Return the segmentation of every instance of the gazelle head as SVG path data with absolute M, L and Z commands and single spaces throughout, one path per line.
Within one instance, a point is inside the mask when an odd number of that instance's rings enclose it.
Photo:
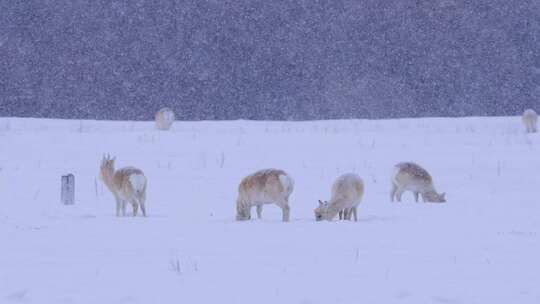
M 237 221 L 241 221 L 250 220 L 251 218 L 250 211 L 250 207 L 245 205 L 240 202 L 242 201 L 237 201 L 237 210 L 236 219 Z
M 428 202 L 438 203 L 442 203 L 446 202 L 445 193 L 440 193 L 440 194 L 434 191 L 432 192 L 426 192 L 424 195 L 425 201 Z
M 316 221 L 320 221 L 326 219 L 326 214 L 328 209 L 328 205 L 329 205 L 327 201 L 323 201 L 319 200 L 318 203 L 319 203 L 318 207 L 314 209 L 315 217 Z
M 110 155 L 104 155 L 101 162 L 100 171 L 100 176 L 103 181 L 107 184 L 109 182 L 113 175 L 115 170 L 115 157 L 111 158 Z

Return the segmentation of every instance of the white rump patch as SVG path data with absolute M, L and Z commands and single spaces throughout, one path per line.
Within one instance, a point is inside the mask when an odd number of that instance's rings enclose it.
M 138 192 L 142 191 L 145 187 L 146 183 L 146 179 L 144 175 L 140 174 L 133 174 L 129 176 L 129 180 L 133 188 Z
M 281 174 L 283 175 L 279 175 L 279 179 L 282 185 L 287 191 L 289 194 L 292 193 L 294 186 L 294 180 L 287 175 Z
M 165 120 L 169 123 L 171 123 L 175 120 L 174 113 L 172 111 L 166 111 L 164 112 L 164 116 Z

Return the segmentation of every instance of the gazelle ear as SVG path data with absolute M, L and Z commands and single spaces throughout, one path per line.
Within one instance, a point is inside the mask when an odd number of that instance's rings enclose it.
M 320 206 L 323 206 L 325 204 L 320 200 L 318 200 Z

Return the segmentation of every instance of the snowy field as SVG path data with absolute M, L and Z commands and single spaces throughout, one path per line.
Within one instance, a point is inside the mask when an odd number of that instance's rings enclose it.
M 109 122 L 0 118 L 0 303 L 409 303 L 540 303 L 540 173 L 540 134 L 525 134 L 519 117 L 467 118 L 293 122 L 177 122 L 170 132 L 156 131 L 152 122 Z M 291 222 L 282 224 L 280 208 L 266 204 L 262 220 L 235 222 L 235 202 L 239 180 L 253 171 L 269 167 L 284 168 L 296 181 L 291 200 Z M 98 178 L 99 163 L 104 152 L 117 156 L 117 166 L 135 166 L 143 169 L 149 180 L 147 206 L 149 218 L 115 217 L 114 199 Z M 315 222 L 313 212 L 318 199 L 328 199 L 333 180 L 344 172 L 355 172 L 362 176 L 367 186 L 357 222 Z M 403 203 L 389 203 L 391 166 L 400 161 L 415 161 L 431 171 L 438 191 L 447 192 L 448 204 L 414 203 L 412 193 L 405 193 Z M 60 176 L 72 172 L 76 178 L 76 205 L 60 205 Z

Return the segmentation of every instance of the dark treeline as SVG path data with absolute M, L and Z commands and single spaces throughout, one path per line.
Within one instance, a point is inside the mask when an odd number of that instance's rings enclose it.
M 209 0 L 171 1 L 107 0 L 23 1 L 7 0 L 0 3 L 0 116 L 18 116 L 107 119 L 152 119 L 155 111 L 162 106 L 172 107 L 180 119 L 290 119 L 367 118 L 519 114 L 524 108 L 540 105 L 540 1 L 476 0 L 465 1 L 449 0 L 415 1 L 392 0 L 326 1 L 307 0 L 291 1 Z

